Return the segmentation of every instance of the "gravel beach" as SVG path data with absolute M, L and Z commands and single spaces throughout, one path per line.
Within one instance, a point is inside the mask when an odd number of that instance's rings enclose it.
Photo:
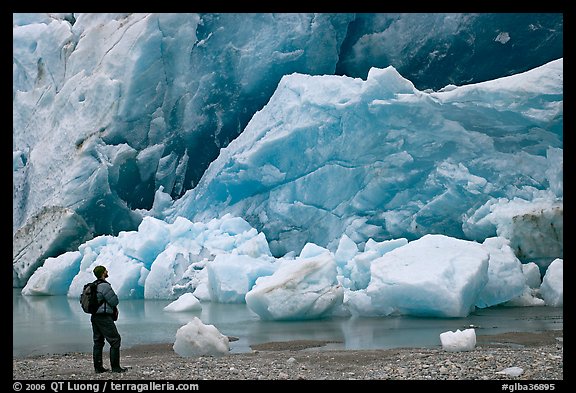
M 525 333 L 510 333 L 477 337 L 477 344 L 474 350 L 461 352 L 447 352 L 440 346 L 432 348 L 408 348 L 365 350 L 336 350 L 323 348 L 328 343 L 320 341 L 303 341 L 273 342 L 253 346 L 249 353 L 233 353 L 223 356 L 180 357 L 172 348 L 172 343 L 143 345 L 122 349 L 120 363 L 129 370 L 121 374 L 109 372 L 94 374 L 91 353 L 53 354 L 13 359 L 13 380 L 188 380 L 392 380 L 538 380 L 563 381 L 563 330 L 548 331 Z M 105 346 L 104 363 L 108 365 L 108 346 Z

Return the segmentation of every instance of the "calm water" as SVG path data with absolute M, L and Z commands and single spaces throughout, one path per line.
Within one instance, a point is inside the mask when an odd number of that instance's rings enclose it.
M 440 318 L 396 317 L 372 318 L 334 318 L 311 321 L 297 321 L 285 322 L 263 321 L 244 304 L 238 305 L 210 303 L 202 303 L 202 310 L 176 313 L 166 312 L 162 309 L 172 301 L 166 300 L 123 300 L 120 304 L 120 316 L 117 326 L 122 336 L 122 347 L 127 348 L 139 344 L 162 343 L 174 342 L 177 329 L 189 322 L 193 316 L 199 317 L 203 323 L 214 325 L 222 334 L 239 338 L 230 343 L 231 352 L 249 352 L 251 345 L 270 341 L 305 340 L 330 340 L 339 342 L 325 348 L 366 349 L 381 349 L 403 347 L 432 347 L 441 345 L 439 334 L 449 330 L 464 329 L 474 324 L 477 336 L 514 331 L 524 332 L 563 329 L 563 308 L 543 307 L 497 307 L 479 310 L 465 318 L 444 319 Z M 92 334 L 89 316 L 81 310 L 78 300 L 64 296 L 22 296 L 19 289 L 13 289 L 13 353 L 14 357 L 51 353 L 92 352 Z

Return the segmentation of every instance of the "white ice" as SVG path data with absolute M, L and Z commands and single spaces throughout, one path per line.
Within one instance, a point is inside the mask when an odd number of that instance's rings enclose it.
M 275 320 L 320 318 L 332 315 L 349 316 L 355 315 L 380 316 L 396 314 L 447 317 L 465 316 L 475 309 L 502 304 L 529 306 L 540 305 L 559 306 L 563 304 L 563 262 L 559 258 L 551 264 L 540 282 L 539 268 L 535 263 L 522 264 L 511 250 L 508 240 L 500 237 L 490 238 L 481 243 L 453 238 L 443 235 L 427 235 L 417 240 L 396 239 L 378 242 L 371 239 L 362 246 L 343 235 L 335 252 L 311 243 L 306 244 L 299 254 L 276 258 L 271 255 L 264 236 L 242 219 L 228 215 L 208 222 L 192 222 L 182 217 L 171 224 L 151 217 L 145 217 L 138 231 L 121 233 L 118 237 L 101 236 L 84 243 L 79 250 L 48 259 L 44 265 L 36 270 L 21 292 L 26 295 L 63 295 L 78 298 L 83 283 L 94 280 L 92 269 L 99 264 L 106 265 L 111 275 L 108 279 L 121 299 L 183 299 L 191 295 L 200 302 L 243 303 L 262 318 Z M 191 306 L 175 302 L 174 308 L 179 309 Z
M 470 351 L 474 349 L 476 345 L 476 336 L 475 329 L 472 328 L 463 330 L 458 329 L 455 331 L 447 331 L 440 334 L 440 339 L 442 347 L 445 350 L 451 352 Z
M 175 340 L 173 346 L 173 350 L 181 356 L 186 357 L 200 356 L 204 355 L 217 356 L 227 354 L 230 350 L 228 337 L 224 335 L 213 325 L 204 324 L 199 318 L 194 316 L 187 324 L 182 326 L 176 331 Z

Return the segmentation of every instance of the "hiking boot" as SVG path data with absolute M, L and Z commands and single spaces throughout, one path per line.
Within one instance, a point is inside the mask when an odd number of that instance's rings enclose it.
M 102 352 L 102 348 L 100 347 L 94 347 L 93 350 L 93 361 L 94 365 L 95 373 L 101 373 L 109 371 L 109 370 L 103 367 Z
M 121 373 L 127 371 L 127 368 L 124 368 L 120 366 L 120 350 L 119 348 L 111 347 L 110 350 L 110 359 L 112 370 L 112 372 Z

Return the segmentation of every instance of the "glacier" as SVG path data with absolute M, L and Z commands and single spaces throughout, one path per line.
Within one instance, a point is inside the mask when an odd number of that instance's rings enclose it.
M 198 185 L 207 168 L 270 100 L 282 78 L 295 73 L 308 76 L 333 75 L 366 81 L 371 70 L 392 66 L 424 94 L 519 74 L 563 57 L 563 15 L 559 13 L 433 13 L 291 14 L 51 13 L 13 13 L 13 182 L 14 286 L 22 287 L 35 269 L 48 258 L 76 249 L 78 245 L 93 237 L 135 230 L 145 215 L 159 213 Z M 532 190 L 511 202 L 507 191 L 468 216 L 467 221 L 446 233 L 460 233 L 477 241 L 499 228 L 503 210 L 515 215 L 516 207 L 527 201 L 523 218 L 546 239 L 558 238 L 559 230 L 546 225 L 560 214 L 561 204 L 531 212 Z M 495 141 L 497 150 L 506 149 L 508 144 L 521 151 L 515 160 L 556 160 L 555 169 L 561 165 L 559 120 L 542 130 L 541 123 L 522 131 L 503 125 L 510 120 L 502 120 L 501 135 L 486 134 Z M 302 240 L 284 228 L 273 229 L 248 216 L 250 223 L 270 236 L 277 234 L 287 238 L 273 239 L 273 251 L 277 256 L 289 248 L 302 248 Z M 365 218 L 354 223 L 366 239 L 384 220 L 396 234 L 410 219 L 395 213 L 395 203 L 385 205 L 392 217 L 379 217 L 375 223 Z M 547 242 L 541 249 L 516 230 L 507 234 L 524 260 L 550 254 Z M 449 163 L 422 187 L 438 188 L 443 179 L 462 170 Z M 436 212 L 429 202 L 421 212 L 417 228 L 409 228 L 411 238 L 425 232 L 429 215 Z M 558 195 L 562 187 L 560 171 L 552 169 L 545 175 L 553 182 L 546 186 Z M 541 173 L 534 173 L 534 187 L 543 188 Z M 379 190 L 366 190 L 362 198 L 379 195 Z M 459 221 L 447 212 L 446 226 Z M 372 181 L 373 188 L 390 186 Z M 451 189 L 437 205 L 450 198 Z M 483 173 L 470 173 L 481 181 Z M 544 256 L 542 264 L 547 264 L 552 256 Z M 515 181 L 509 173 L 511 188 Z M 374 99 L 372 111 L 378 110 Z M 336 240 L 338 228 L 331 237 Z
M 403 237 L 414 240 L 432 232 L 479 242 L 496 235 L 506 237 L 524 260 L 551 260 L 562 255 L 563 213 L 562 157 L 563 91 L 563 60 L 559 59 L 527 72 L 495 80 L 428 93 L 419 90 L 392 67 L 371 70 L 366 80 L 344 77 L 294 74 L 283 77 L 269 103 L 254 116 L 241 135 L 229 144 L 209 167 L 198 185 L 159 214 L 169 221 L 181 216 L 201 221 L 227 214 L 244 217 L 254 228 L 265 233 L 274 256 L 300 250 L 308 241 L 335 250 L 343 233 L 359 244 L 371 238 L 378 241 Z M 541 221 L 542 231 L 527 230 Z M 508 225 L 523 220 L 528 221 L 522 225 Z
M 338 317 L 408 315 L 451 318 L 468 316 L 473 310 L 495 306 L 542 306 L 561 307 L 563 303 L 563 259 L 555 259 L 542 276 L 535 262 L 523 263 L 516 257 L 508 239 L 500 237 L 488 238 L 482 243 L 430 233 L 416 240 L 397 239 L 378 242 L 371 239 L 361 248 L 344 234 L 335 252 L 308 242 L 299 254 L 290 253 L 280 257 L 272 256 L 265 237 L 242 219 L 229 214 L 205 223 L 193 222 L 181 217 L 171 224 L 150 216 L 144 218 L 137 231 L 122 232 L 118 237 L 103 235 L 84 243 L 78 250 L 51 257 L 33 273 L 21 292 L 24 296 L 41 296 L 60 295 L 78 299 L 85 282 L 93 280 L 92 270 L 98 265 L 105 265 L 110 273 L 109 281 L 120 299 L 173 299 L 166 312 L 202 308 L 201 302 L 243 303 L 263 320 L 308 320 L 334 316 Z
M 381 315 L 401 314 L 452 317 L 495 305 L 562 305 L 563 212 L 563 58 L 557 47 L 561 14 L 531 14 L 515 17 L 505 14 L 14 14 L 13 113 L 13 284 L 26 295 L 77 295 L 96 263 L 108 266 L 120 298 L 176 299 L 193 293 L 198 300 L 246 304 L 263 319 L 308 319 L 334 315 Z M 532 44 L 530 59 L 519 60 L 515 50 L 539 39 L 551 45 Z M 472 33 L 483 39 L 469 51 L 461 46 Z M 455 67 L 446 67 L 447 57 L 456 57 Z M 412 272 L 428 272 L 426 281 Z M 481 22 L 492 28 L 476 31 Z M 488 67 L 497 53 L 501 61 Z M 436 43 L 444 52 L 431 51 Z

